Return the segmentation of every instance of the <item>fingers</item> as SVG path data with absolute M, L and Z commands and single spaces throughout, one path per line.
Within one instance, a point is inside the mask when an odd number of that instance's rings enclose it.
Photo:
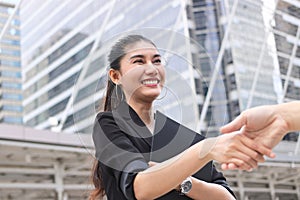
M 222 163 L 221 165 L 221 169 L 225 171 L 226 170 L 237 170 L 240 168 L 233 163 Z
M 253 161 L 254 160 L 250 161 L 244 162 L 246 161 L 236 158 L 231 158 L 233 159 L 229 159 L 227 164 L 224 164 L 223 167 L 228 170 L 240 169 L 243 170 L 250 171 L 254 168 L 257 168 L 257 162 Z M 222 165 L 221 166 L 222 168 Z
M 233 163 L 222 163 L 221 165 L 221 169 L 224 170 L 238 170 L 236 169 L 244 170 Z M 251 169 L 250 169 L 246 171 L 252 171 L 252 167 Z
M 265 155 L 271 158 L 274 158 L 275 156 L 275 155 L 272 151 L 272 149 L 268 148 L 262 144 L 256 142 L 245 135 L 243 134 L 240 135 L 243 137 L 242 143 L 243 141 L 243 144 L 250 148 L 249 149 L 245 149 L 247 155 L 249 155 L 253 158 L 259 162 L 264 162 L 262 155 Z
M 238 169 L 245 170 L 249 171 L 257 167 L 258 162 L 264 162 L 265 160 L 263 156 L 264 155 L 266 155 L 272 158 L 276 155 L 268 148 L 261 144 L 257 143 L 243 134 L 237 134 L 231 138 L 232 143 L 228 145 L 226 149 L 223 150 L 228 154 L 228 158 L 226 162 L 227 163 L 222 163 L 221 168 L 224 170 L 229 170 Z
M 220 128 L 220 132 L 223 133 L 228 133 L 233 132 L 239 130 L 240 130 L 240 128 L 246 124 L 246 116 L 245 118 L 243 114 L 240 115 L 232 121 L 224 126 Z
M 221 162 L 224 161 L 227 163 L 233 163 L 234 165 L 223 166 L 225 170 L 226 169 L 235 169 L 237 166 L 239 169 L 246 170 L 250 170 L 254 168 L 257 168 L 258 162 L 264 162 L 265 160 L 262 154 L 261 153 L 256 151 L 258 149 L 262 152 L 266 152 L 270 150 L 263 146 L 258 148 L 254 141 L 242 134 L 230 134 L 230 137 L 229 135 L 225 136 L 225 140 L 219 141 L 225 145 L 222 150 L 222 151 L 225 157 L 221 158 L 219 158 Z M 222 148 L 222 146 L 219 147 Z

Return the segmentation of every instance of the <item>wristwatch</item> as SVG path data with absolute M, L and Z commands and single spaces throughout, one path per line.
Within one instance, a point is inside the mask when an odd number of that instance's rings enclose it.
M 189 177 L 185 179 L 180 185 L 180 190 L 181 194 L 188 194 L 188 193 L 192 188 L 192 181 L 191 177 Z

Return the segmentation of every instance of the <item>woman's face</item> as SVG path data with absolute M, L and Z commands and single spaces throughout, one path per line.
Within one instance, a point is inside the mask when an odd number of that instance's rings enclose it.
M 165 72 L 164 67 L 162 63 L 162 59 L 156 47 L 147 42 L 141 41 L 134 44 L 127 46 L 126 51 L 126 55 L 121 59 L 120 64 L 120 83 L 125 95 L 128 102 L 134 100 L 134 101 L 151 102 L 160 94 L 165 81 Z

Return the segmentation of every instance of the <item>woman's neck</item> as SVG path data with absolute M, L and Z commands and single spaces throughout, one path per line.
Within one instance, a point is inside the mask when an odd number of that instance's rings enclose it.
M 154 122 L 154 114 L 152 110 L 152 103 L 146 104 L 145 103 L 129 102 L 128 104 L 132 107 L 141 119 L 150 130 L 152 132 L 153 132 Z

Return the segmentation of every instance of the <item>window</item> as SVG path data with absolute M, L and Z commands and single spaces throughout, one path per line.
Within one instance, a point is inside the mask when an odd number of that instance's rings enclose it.
M 8 100 L 18 100 L 16 101 L 22 100 L 22 95 L 20 94 L 7 93 L 3 93 L 2 96 L 3 99 Z
M 4 117 L 3 120 L 4 123 L 18 124 L 22 124 L 22 118 L 20 117 Z
M 18 61 L 13 61 L 5 60 L 1 60 L 1 65 L 9 66 L 14 67 L 21 67 L 21 63 Z
M 0 49 L 0 53 L 4 55 L 13 56 L 18 56 L 18 58 L 21 54 L 19 50 L 4 49 Z
M 3 77 L 14 78 L 21 78 L 21 72 L 6 71 L 2 71 L 1 73 L 0 71 L 0 75 Z
M 23 111 L 22 106 L 12 105 L 3 105 L 2 108 L 2 110 L 6 111 L 21 112 Z
M 83 49 L 70 58 L 58 67 L 49 73 L 49 82 L 55 79 L 61 74 L 68 70 L 76 64 L 82 61 L 88 54 L 92 46 L 92 44 L 90 44 Z
M 11 89 L 21 89 L 22 87 L 23 86 L 19 83 L 5 82 L 4 81 L 1 85 L 1 87 Z
M 3 38 L 2 40 L 1 38 L 1 43 L 5 44 L 10 45 L 20 46 L 20 41 L 16 40 L 9 39 Z

